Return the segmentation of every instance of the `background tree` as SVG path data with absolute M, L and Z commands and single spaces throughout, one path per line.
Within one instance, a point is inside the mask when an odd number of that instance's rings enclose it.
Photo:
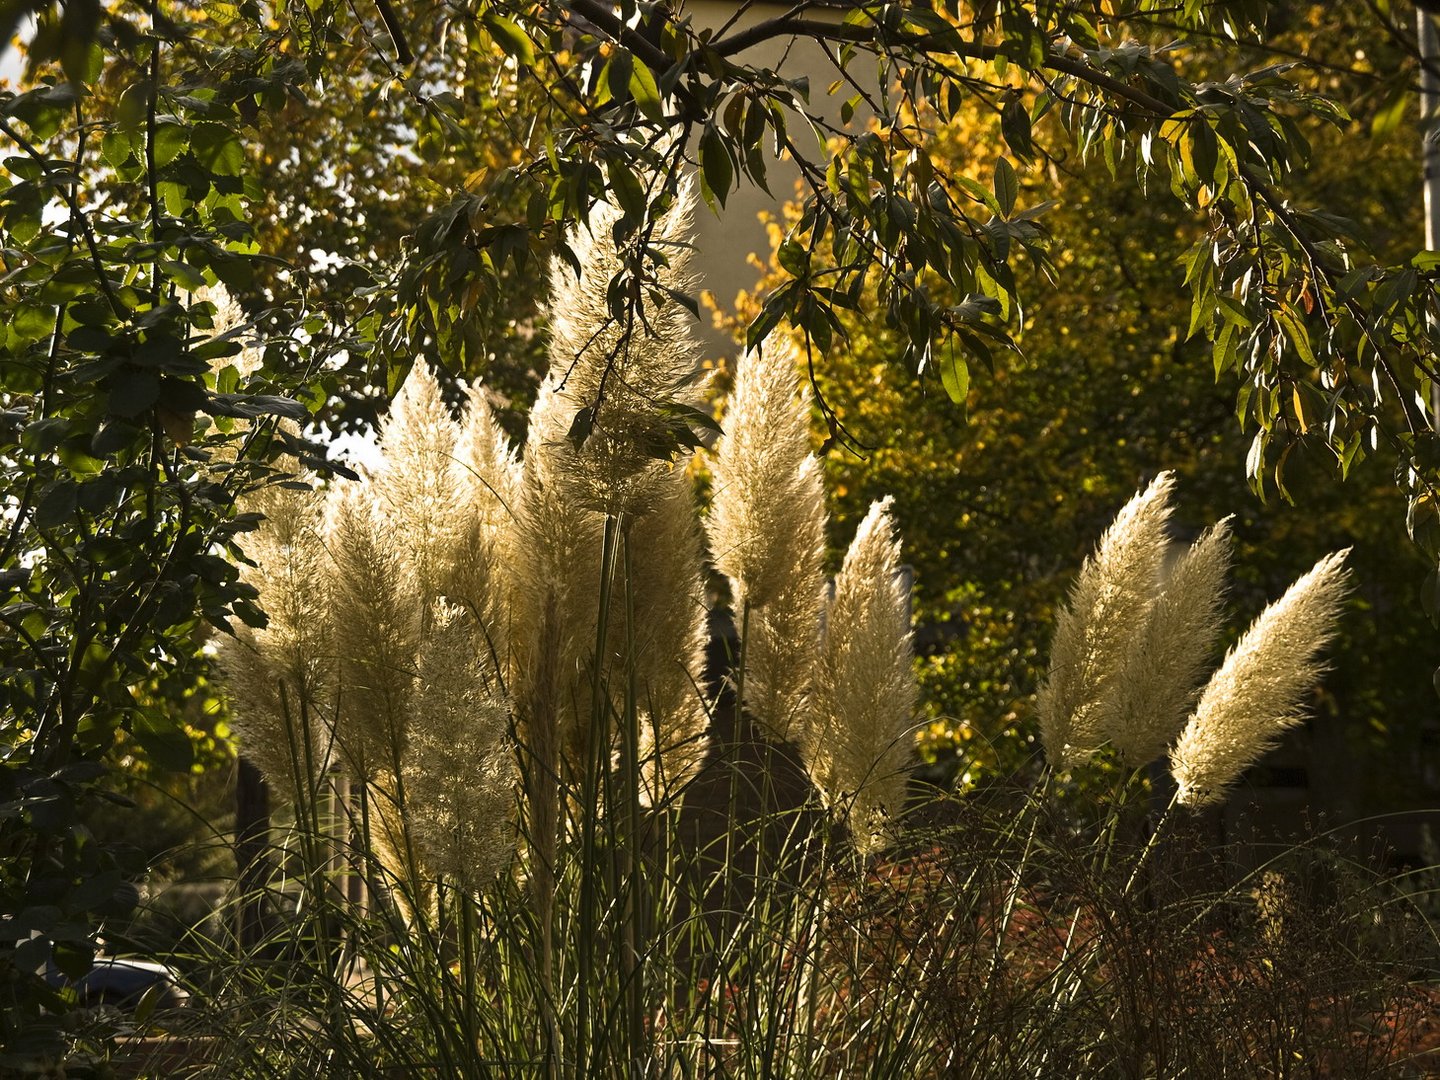
M 192 24 L 170 22 L 158 15 L 144 33 L 108 37 L 105 50 L 42 25 L 35 56 L 54 46 L 65 66 L 37 69 L 29 90 L 0 94 L 0 130 L 11 146 L 0 196 L 0 243 L 6 272 L 0 287 L 3 522 L 0 544 L 0 731 L 5 751 L 0 784 L 0 910 L 7 914 L 0 951 L 0 1068 L 23 1064 L 62 1045 L 65 1005 L 40 977 L 49 963 L 74 976 L 88 969 L 100 920 L 123 918 L 136 899 L 124 855 L 84 826 L 95 806 L 116 798 L 106 785 L 107 763 L 133 745 L 164 767 L 189 767 L 195 747 L 171 698 L 183 697 L 204 675 L 198 645 L 210 628 L 264 619 L 225 553 L 256 518 L 236 511 L 237 496 L 316 458 L 312 448 L 274 420 L 308 418 L 295 396 L 320 368 L 293 295 L 272 296 L 266 323 L 216 331 L 217 305 L 194 290 L 222 282 L 244 290 L 262 263 L 247 216 L 256 192 L 240 136 L 245 101 L 290 93 L 285 70 L 272 55 L 236 82 L 215 77 L 218 49 Z M 112 107 L 100 108 L 91 88 L 118 69 L 127 84 Z M 243 372 L 231 360 L 247 348 L 260 367 Z
M 173 28 L 189 53 L 204 57 L 196 71 L 241 93 L 236 119 L 247 161 L 254 242 L 269 258 L 257 262 L 249 279 L 231 286 L 246 310 L 263 323 L 276 296 L 303 293 L 315 316 L 307 328 L 315 351 L 331 360 L 313 388 L 319 421 L 348 430 L 368 429 L 418 354 L 440 359 L 456 378 L 484 371 L 493 390 L 502 396 L 526 395 L 541 361 L 535 325 L 542 288 L 545 237 L 535 237 L 539 257 L 524 242 L 494 249 L 452 243 L 456 229 L 486 231 L 472 218 L 473 192 L 516 164 L 547 119 L 540 99 L 488 41 L 480 41 L 442 4 L 422 0 L 406 5 L 404 19 L 413 47 L 406 72 L 380 47 L 364 23 L 328 23 L 320 18 L 266 25 L 223 4 L 200 5 L 192 22 Z M 117 55 L 89 90 L 97 116 L 114 110 L 138 75 L 136 66 Z M 526 207 L 501 200 L 499 209 L 523 217 Z M 266 71 L 278 76 L 260 91 Z M 31 47 L 31 64 L 46 56 Z
M 1235 513 L 1238 576 L 1230 602 L 1253 614 L 1322 553 L 1353 544 L 1360 600 L 1343 626 L 1319 719 L 1363 776 L 1336 795 L 1339 810 L 1398 810 L 1423 797 L 1423 743 L 1432 702 L 1433 632 L 1419 602 L 1425 562 L 1395 526 L 1402 504 L 1386 466 L 1362 459 L 1342 486 L 1329 482 L 1324 438 L 1314 431 L 1297 439 L 1285 494 L 1262 504 L 1248 491 L 1238 468 L 1250 441 L 1236 423 L 1229 389 L 1216 380 L 1209 343 L 1187 335 L 1191 316 L 1177 300 L 1176 271 L 1204 228 L 1179 209 L 1148 200 L 1130 176 L 1082 167 L 1072 154 L 1017 174 L 1018 198 L 1033 205 L 1055 200 L 1045 217 L 1055 284 L 1034 273 L 1017 282 L 1026 304 L 1016 351 L 995 355 L 994 371 L 950 390 L 963 399 L 963 416 L 935 386 L 892 378 L 904 337 L 857 314 L 844 319 L 849 348 L 831 353 L 817 377 L 833 418 L 860 446 L 827 455 L 835 528 L 842 537 L 875 498 L 894 493 L 916 577 L 916 615 L 929 723 L 920 740 L 928 756 L 965 786 L 1034 763 L 1033 694 L 1043 676 L 1054 611 L 1095 537 L 1142 479 L 1168 467 L 1180 473 L 1178 507 L 1187 529 Z M 1421 229 L 1416 186 L 1419 146 L 1412 132 L 1393 123 L 1395 105 L 1377 76 L 1351 107 L 1358 119 L 1350 129 L 1309 131 L 1324 166 L 1298 180 L 1319 201 L 1351 210 L 1386 258 L 1403 249 Z M 995 176 L 1003 116 L 980 105 L 935 131 L 935 160 L 976 185 Z M 1352 27 L 1325 40 L 1317 63 L 1385 67 L 1399 60 Z M 1293 30 L 1270 43 L 1275 51 L 1314 45 L 1318 9 L 1303 9 Z M 773 261 L 768 276 L 740 305 L 742 325 L 786 273 Z M 777 224 L 771 234 L 780 248 L 787 231 Z

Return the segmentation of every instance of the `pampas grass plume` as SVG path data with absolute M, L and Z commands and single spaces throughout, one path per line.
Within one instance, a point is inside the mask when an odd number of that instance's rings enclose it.
M 875 502 L 857 530 L 837 578 L 816 669 L 813 717 L 800 740 L 803 760 L 826 805 L 848 819 L 856 847 L 866 853 L 882 846 L 903 806 L 913 744 L 911 736 L 918 695 L 906 589 L 900 563 L 900 546 L 890 513 L 891 498 Z
M 451 553 L 451 577 L 444 591 L 455 601 L 465 606 L 483 633 L 495 672 L 508 674 L 509 640 L 515 590 L 513 576 L 505 569 L 516 564 L 518 538 L 517 513 L 521 498 L 522 466 L 512 444 L 496 422 L 483 387 L 477 384 L 470 389 L 450 470 L 450 483 L 455 495 L 457 518 L 455 547 Z
M 324 535 L 329 557 L 326 594 L 340 674 L 336 728 L 337 745 L 353 775 L 366 779 L 397 769 L 404 745 L 407 718 L 414 691 L 414 660 L 419 631 L 420 595 L 411 564 L 394 545 L 386 507 L 379 503 L 369 481 L 336 485 L 326 507 Z
M 428 604 L 438 597 L 448 583 L 453 556 L 461 533 L 460 509 L 451 473 L 459 431 L 442 396 L 439 383 L 427 362 L 422 357 L 416 361 L 380 426 L 379 444 L 382 458 L 374 476 L 374 489 L 390 529 L 395 531 L 398 548 L 413 565 L 416 581 Z
M 1158 758 L 1184 725 L 1219 635 L 1232 543 L 1228 519 L 1210 528 L 1166 570 L 1160 594 L 1153 602 L 1132 653 L 1119 674 L 1117 689 L 1117 706 L 1111 720 L 1110 741 L 1130 765 L 1140 767 Z
M 1305 716 L 1301 698 L 1324 669 L 1317 656 L 1335 635 L 1337 618 L 1349 588 L 1349 576 L 1343 565 L 1347 551 L 1325 557 L 1257 617 L 1207 684 L 1194 711 L 1171 752 L 1170 765 L 1179 804 L 1194 807 L 1218 803 L 1243 772 Z
M 1079 763 L 1101 746 L 1113 726 L 1116 703 L 1116 684 L 1145 622 L 1165 560 L 1173 474 L 1164 471 L 1143 491 L 1130 500 L 1103 535 L 1094 555 L 1087 559 L 1072 590 L 1069 602 L 1058 615 L 1048 675 L 1039 691 L 1036 705 L 1047 758 L 1059 768 Z
M 746 632 L 745 703 L 757 723 L 773 738 L 786 739 L 805 712 L 811 668 L 819 642 L 819 621 L 824 602 L 823 552 L 826 519 L 821 467 L 809 446 L 809 397 L 798 375 L 798 362 L 793 347 L 780 337 L 773 337 L 741 359 L 729 398 L 712 469 L 714 495 L 705 528 L 716 567 L 730 577 L 737 628 Z
M 632 629 L 617 634 L 618 641 L 633 638 L 633 663 L 641 730 L 642 800 L 651 805 L 672 802 L 698 770 L 710 745 L 706 736 L 709 719 L 701 688 L 708 629 L 703 572 L 703 548 L 692 483 L 684 468 L 678 465 L 660 479 L 653 510 L 634 521 L 629 534 Z
M 326 765 L 329 748 L 328 723 L 334 686 L 325 662 L 329 651 L 328 616 L 324 599 L 324 548 L 319 534 L 321 501 L 313 489 L 272 486 L 245 498 L 242 508 L 265 515 L 259 528 L 244 543 L 251 565 L 241 567 L 241 579 L 256 588 L 266 607 L 269 622 L 261 629 L 238 625 L 234 637 L 221 638 L 219 656 L 231 700 L 234 725 L 245 754 L 279 792 L 295 797 L 295 783 L 310 768 L 316 776 Z M 311 744 L 304 743 L 307 725 Z
M 562 482 L 564 463 L 558 452 L 568 406 L 547 378 L 530 412 L 517 511 L 515 550 L 510 568 L 514 584 L 511 648 L 516 662 L 511 687 L 525 722 L 543 716 L 554 732 L 528 734 L 549 746 L 573 740 L 580 717 L 589 715 L 587 695 L 582 705 L 576 687 L 588 678 L 596 635 L 604 517 L 575 500 Z
M 245 312 L 222 282 L 212 286 L 201 286 L 190 294 L 191 304 L 206 302 L 214 305 L 215 311 L 211 320 L 213 337 L 219 338 L 234 334 L 246 321 Z M 259 370 L 263 363 L 263 350 L 252 340 L 245 343 L 238 354 L 212 361 L 212 369 L 217 373 L 226 366 L 233 366 L 242 378 L 250 375 Z
M 490 675 L 485 637 L 471 616 L 458 606 L 440 604 L 420 649 L 414 715 L 404 759 L 403 778 L 413 835 L 429 873 L 445 876 L 470 892 L 482 888 L 509 862 L 517 842 L 514 821 L 519 767 L 510 733 L 508 700 Z
M 678 418 L 675 409 L 698 407 L 701 402 L 700 349 L 692 313 L 661 290 L 688 293 L 695 288 L 688 241 L 695 198 L 693 183 L 683 185 L 671 209 L 655 222 L 650 245 L 664 254 L 668 265 L 656 267 L 639 311 L 630 319 L 617 319 L 610 308 L 611 283 L 619 274 L 635 271 L 612 237 L 622 211 L 606 202 L 595 205 L 586 228 L 573 230 L 566 239 L 582 271 L 577 276 L 572 266 L 556 258 L 550 272 L 551 322 L 549 382 L 563 406 L 563 429 L 551 432 L 552 453 L 562 461 L 557 478 L 582 506 L 606 514 L 642 513 L 656 495 L 655 480 L 670 467 L 664 453 Z M 571 427 L 582 410 L 589 410 L 585 437 L 571 438 Z

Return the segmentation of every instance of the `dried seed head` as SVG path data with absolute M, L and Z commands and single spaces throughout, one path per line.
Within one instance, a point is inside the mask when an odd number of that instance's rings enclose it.
M 1349 589 L 1349 575 L 1343 565 L 1346 551 L 1326 556 L 1261 613 L 1230 652 L 1204 689 L 1197 706 L 1170 753 L 1171 773 L 1178 787 L 1177 800 L 1183 805 L 1198 807 L 1223 801 L 1226 790 L 1288 730 L 1303 721 L 1302 695 L 1313 687 L 1323 668 L 1317 656 L 1335 635 L 1338 616 Z
M 1134 496 L 1103 535 L 1094 555 L 1082 567 L 1067 605 L 1057 617 L 1049 671 L 1036 699 L 1046 757 L 1058 767 L 1079 763 L 1100 747 L 1114 724 L 1119 673 L 1124 669 L 1153 602 L 1169 542 L 1167 536 L 1173 474 L 1161 472 L 1146 490 Z
M 891 498 L 875 502 L 858 529 L 835 582 L 835 594 L 829 605 L 815 678 L 814 711 L 801 740 L 802 757 L 826 804 L 847 818 L 856 846 L 865 853 L 884 845 L 903 807 L 913 746 L 913 726 L 918 697 L 910 623 L 908 584 L 901 565 L 901 550 L 890 513 Z
M 805 714 L 825 595 L 823 560 L 826 516 L 820 463 L 809 450 L 809 398 L 798 377 L 798 360 L 791 345 L 774 336 L 741 360 L 729 399 L 713 466 L 713 499 L 706 529 L 714 564 L 731 579 L 737 625 L 746 635 L 745 704 L 758 724 L 773 738 L 786 739 Z
M 403 751 L 407 720 L 414 693 L 414 665 L 422 602 L 412 563 L 396 547 L 387 509 L 378 502 L 370 482 L 351 483 L 334 487 L 326 509 L 324 533 L 329 559 L 326 594 L 339 670 L 337 693 L 336 740 L 343 761 L 356 777 L 371 778 L 383 770 L 396 771 Z
M 1158 758 L 1183 727 L 1221 629 L 1221 618 L 1231 554 L 1231 538 L 1227 519 L 1208 530 L 1165 571 L 1160 593 L 1150 608 L 1142 630 L 1116 684 L 1117 702 L 1108 734 L 1112 743 L 1130 765 L 1140 767 Z
M 380 426 L 381 461 L 374 475 L 374 490 L 399 551 L 412 564 L 415 581 L 429 605 L 448 584 L 453 559 L 462 528 L 461 507 L 452 474 L 459 431 L 441 394 L 437 379 L 423 357 L 415 363 Z
M 710 745 L 707 736 L 709 718 L 701 688 L 708 630 L 703 573 L 702 544 L 693 487 L 684 469 L 678 466 L 660 480 L 664 488 L 656 493 L 652 511 L 634 522 L 629 533 L 631 606 L 634 612 L 633 629 L 627 632 L 622 625 L 612 639 L 621 644 L 633 640 L 633 662 L 640 723 L 643 802 L 660 805 L 676 799 L 698 770 Z
M 255 587 L 269 621 L 263 629 L 238 626 L 234 637 L 220 639 L 220 662 L 232 704 L 233 720 L 243 754 L 260 768 L 274 789 L 294 799 L 297 780 L 309 788 L 327 765 L 331 739 L 329 724 L 333 708 L 334 680 L 326 662 L 329 654 L 328 615 L 324 598 L 325 551 L 320 535 L 320 500 L 313 488 L 297 489 L 272 486 L 247 497 L 243 509 L 264 514 L 264 521 L 244 544 L 251 565 L 241 567 L 241 580 Z
M 518 765 L 510 729 L 509 702 L 493 678 L 484 634 L 471 616 L 457 606 L 439 605 L 418 656 L 419 681 L 404 762 L 404 785 L 415 840 L 428 872 L 446 877 L 470 892 L 484 887 L 509 862 L 516 845 L 515 815 Z
M 511 622 L 515 590 L 514 574 L 510 570 L 518 558 L 518 509 L 521 497 L 521 465 L 516 452 L 494 418 L 482 387 L 477 384 L 470 390 L 450 471 L 450 480 L 457 504 L 457 539 L 451 558 L 452 574 L 445 593 L 463 606 L 478 622 L 485 637 L 495 672 L 509 674 Z
M 666 258 L 668 265 L 645 265 L 643 273 L 653 280 L 639 281 L 631 254 L 616 248 L 613 235 L 622 211 L 606 203 L 593 207 L 588 228 L 574 230 L 567 238 L 581 273 L 557 258 L 551 269 L 551 329 L 549 382 L 560 403 L 557 430 L 546 433 L 562 466 L 556 475 L 580 506 L 610 514 L 643 512 L 656 491 L 654 480 L 668 469 L 689 411 L 701 405 L 700 348 L 691 312 L 669 294 L 693 292 L 694 279 L 689 270 L 693 186 L 685 186 L 672 209 L 656 222 L 649 244 Z M 638 309 L 621 312 L 611 299 L 618 288 L 620 294 L 642 296 Z

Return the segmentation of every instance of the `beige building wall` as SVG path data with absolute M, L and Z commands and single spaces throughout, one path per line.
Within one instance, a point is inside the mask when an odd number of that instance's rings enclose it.
M 720 311 L 733 315 L 735 298 L 740 291 L 754 291 L 759 274 L 750 261 L 752 254 L 768 260 L 770 245 L 761 219 L 764 214 L 778 215 L 784 203 L 795 198 L 799 172 L 791 161 L 779 161 L 767 149 L 767 181 L 771 195 L 739 176 L 739 188 L 730 192 L 725 209 L 718 217 L 703 203 L 696 212 L 696 265 L 702 277 L 699 287 L 712 293 Z M 812 40 L 796 38 L 772 41 L 732 58 L 739 64 L 782 71 L 786 78 L 809 77 L 812 111 L 837 125 L 843 97 L 828 98 L 826 89 L 839 75 L 818 43 Z M 718 29 L 737 13 L 738 4 L 724 0 L 694 0 L 682 8 L 698 29 Z M 709 356 L 735 356 L 739 347 L 732 337 L 714 329 L 702 306 L 703 333 Z M 763 3 L 749 6 L 740 13 L 731 29 L 748 27 L 790 11 L 789 5 Z M 789 133 L 799 146 L 819 149 L 807 123 L 795 117 Z

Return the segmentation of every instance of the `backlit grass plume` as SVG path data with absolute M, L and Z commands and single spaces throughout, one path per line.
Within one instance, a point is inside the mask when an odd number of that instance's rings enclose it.
M 678 465 L 666 476 L 656 479 L 663 492 L 650 511 L 633 522 L 629 535 L 629 608 L 633 609 L 632 629 L 621 631 L 621 642 L 631 641 L 640 728 L 639 752 L 646 803 L 671 801 L 698 770 L 710 743 L 706 737 L 709 719 L 701 686 L 708 626 L 703 569 L 703 546 L 693 486 L 685 470 Z
M 244 509 L 264 514 L 262 525 L 244 541 L 252 565 L 241 567 L 241 579 L 254 586 L 265 602 L 269 623 L 261 629 L 238 625 L 235 636 L 221 639 L 219 657 L 231 701 L 233 722 L 245 754 L 278 790 L 294 796 L 296 778 L 309 783 L 326 767 L 329 750 L 329 727 L 334 681 L 327 662 L 330 648 L 324 589 L 326 555 L 320 536 L 320 499 L 313 490 L 274 486 L 247 496 Z
M 518 500 L 515 545 L 510 570 L 514 577 L 511 646 L 515 664 L 512 688 L 525 725 L 539 724 L 545 729 L 532 733 L 543 746 L 581 745 L 586 737 L 579 724 L 589 713 L 588 681 L 592 670 L 600 588 L 604 516 L 580 503 L 563 484 L 565 431 L 571 408 L 547 377 L 531 410 Z
M 441 875 L 470 891 L 481 889 L 507 864 L 516 847 L 514 817 L 518 768 L 510 727 L 510 704 L 491 673 L 485 636 L 467 610 L 441 603 L 420 649 L 414 713 L 404 758 L 403 777 L 407 801 L 414 809 L 412 831 L 428 874 Z
M 338 669 L 336 736 L 338 748 L 352 774 L 365 780 L 398 768 L 403 750 L 408 718 L 414 695 L 415 657 L 420 627 L 420 596 L 411 564 L 395 546 L 386 507 L 379 503 L 368 480 L 335 486 L 328 501 L 324 532 L 329 559 L 326 595 Z
M 1127 762 L 1136 767 L 1147 764 L 1161 755 L 1185 723 L 1220 633 L 1232 543 L 1228 520 L 1215 524 L 1166 568 L 1157 595 L 1116 681 L 1116 707 L 1110 717 L 1109 738 Z
M 201 286 L 190 293 L 191 304 L 208 303 L 214 305 L 214 313 L 210 316 L 211 332 L 214 338 L 238 341 L 242 347 L 234 355 L 212 361 L 212 368 L 218 371 L 226 366 L 233 366 L 239 376 L 243 378 L 257 372 L 263 364 L 263 351 L 254 340 L 246 340 L 240 336 L 240 329 L 246 322 L 245 312 L 222 282 L 212 286 Z
M 398 550 L 412 563 L 417 585 L 428 603 L 438 596 L 446 585 L 459 536 L 460 518 L 457 493 L 451 474 L 459 431 L 443 398 L 436 376 L 422 357 L 416 361 L 380 426 L 381 462 L 374 474 L 373 487 L 385 518 L 387 530 L 393 530 Z
M 1343 565 L 1346 551 L 1324 557 L 1259 616 L 1229 653 L 1202 693 L 1199 702 L 1170 753 L 1170 769 L 1178 787 L 1177 802 L 1192 807 L 1218 803 L 1244 770 L 1304 718 L 1303 695 L 1313 687 L 1323 668 L 1317 654 L 1334 638 L 1337 618 L 1349 588 L 1349 576 Z
M 819 634 L 819 620 L 824 598 L 823 554 L 826 519 L 821 469 L 809 446 L 809 394 L 800 380 L 794 347 L 774 336 L 740 360 L 712 466 L 713 499 L 706 525 L 713 562 L 731 581 L 736 626 L 746 634 L 745 699 L 752 716 L 773 738 L 786 739 L 804 712 Z
M 1165 560 L 1173 474 L 1165 471 L 1124 507 L 1102 537 L 1094 555 L 1087 559 L 1071 592 L 1069 603 L 1058 614 L 1048 674 L 1038 693 L 1036 705 L 1046 757 L 1058 767 L 1079 763 L 1100 747 L 1114 726 L 1119 678 L 1145 625 Z
M 470 388 L 449 473 L 458 516 L 447 595 L 464 606 L 477 622 L 496 673 L 507 674 L 514 582 L 509 568 L 519 556 L 515 548 L 517 513 L 521 496 L 521 463 L 509 439 L 496 422 L 482 385 Z
M 681 188 L 671 208 L 654 222 L 651 243 L 669 264 L 631 265 L 627 251 L 616 248 L 613 233 L 622 211 L 604 202 L 593 208 L 586 228 L 573 230 L 566 239 L 581 268 L 578 277 L 569 263 L 556 259 L 550 272 L 551 323 L 549 383 L 562 405 L 563 437 L 550 447 L 561 463 L 557 475 L 572 497 L 587 508 L 610 514 L 642 512 L 659 493 L 655 478 L 667 469 L 678 431 L 688 430 L 688 413 L 701 404 L 700 359 L 694 314 L 668 294 L 692 291 L 694 282 L 689 269 L 693 184 Z M 617 318 L 610 297 L 618 279 L 622 288 L 640 290 L 646 299 L 638 313 L 632 310 Z
M 908 591 L 900 561 L 900 546 L 890 513 L 891 498 L 875 502 L 858 529 L 835 582 L 834 599 L 829 603 L 815 676 L 814 708 L 800 745 L 808 772 L 830 810 L 848 821 L 856 847 L 864 853 L 881 846 L 902 809 L 913 750 L 913 724 L 918 698 L 910 624 Z

